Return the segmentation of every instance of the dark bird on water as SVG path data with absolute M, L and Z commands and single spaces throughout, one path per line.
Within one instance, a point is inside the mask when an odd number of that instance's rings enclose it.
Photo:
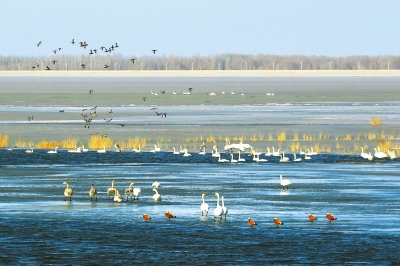
M 192 91 L 193 88 L 189 88 L 189 90 L 188 88 L 189 92 L 193 92 Z
M 159 113 L 155 111 L 157 115 L 157 116 L 161 116 L 162 118 L 166 118 L 167 113 Z
M 124 127 L 126 125 L 124 124 L 118 124 L 122 126 L 120 127 Z
M 29 116 L 28 119 L 29 121 L 33 120 L 33 116 Z
M 60 110 L 58 111 L 64 113 L 64 110 Z
M 161 94 L 165 94 L 165 90 L 159 92 L 163 93 Z
M 91 90 L 90 89 L 89 94 L 92 94 L 93 92 L 93 90 Z
M 108 112 L 111 114 L 113 113 L 112 109 Z
M 52 70 L 47 66 L 46 66 L 46 70 Z
M 38 41 L 40 42 L 36 45 L 39 47 L 42 43 L 42 41 Z
M 157 50 L 152 50 L 153 54 L 155 54 Z
M 153 110 L 158 109 L 154 107 L 152 108 L 150 109 Z

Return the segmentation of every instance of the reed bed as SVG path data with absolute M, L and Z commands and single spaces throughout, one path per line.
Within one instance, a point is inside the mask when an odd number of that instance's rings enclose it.
M 88 145 L 89 148 L 95 150 L 103 149 L 104 148 L 109 149 L 113 146 L 112 142 L 113 143 L 112 139 L 108 137 L 95 135 L 92 135 L 89 140 Z
M 7 146 L 8 144 L 8 135 L 0 135 L 0 147 L 2 148 Z

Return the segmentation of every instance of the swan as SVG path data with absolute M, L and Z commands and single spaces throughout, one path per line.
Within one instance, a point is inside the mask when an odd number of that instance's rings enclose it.
M 156 193 L 152 196 L 153 201 L 161 201 L 161 196 L 155 188 L 153 188 L 152 191 Z
M 318 153 L 314 151 L 312 147 L 311 148 L 311 155 L 318 155 Z
M 106 149 L 104 145 L 104 148 L 100 150 L 97 150 L 97 153 L 106 153 Z
M 48 153 L 57 153 L 57 151 L 58 147 L 55 147 L 55 149 L 47 152 Z
M 214 222 L 216 221 L 216 217 L 220 216 L 218 217 L 220 217 L 220 222 L 222 219 L 222 215 L 223 211 L 219 203 L 219 193 L 217 192 L 213 193 L 217 196 L 217 205 L 214 211 Z
M 239 150 L 238 152 L 238 159 L 236 159 L 240 162 L 244 162 L 247 161 L 243 158 L 241 158 L 240 154 L 241 156 L 241 152 Z
M 365 153 L 363 147 L 359 147 L 361 148 L 361 154 L 360 154 L 362 158 L 367 159 L 368 159 L 369 155 L 368 153 Z
M 386 158 L 388 157 L 386 153 L 380 151 L 380 150 L 379 146 L 378 148 L 374 148 L 375 152 L 374 156 L 377 158 Z
M 224 95 L 226 93 L 223 91 L 221 91 L 221 94 Z
M 220 157 L 220 153 L 218 151 L 216 147 L 215 149 L 213 149 L 212 153 L 212 157 Z
M 160 187 L 160 183 L 157 181 L 156 181 L 152 183 L 152 187 L 155 188 L 159 188 Z
M 301 155 L 306 154 L 300 147 L 299 155 L 300 154 Z
M 155 143 L 154 146 L 155 148 L 149 152 L 154 152 L 152 153 L 156 152 L 160 152 L 162 150 L 158 147 L 157 146 Z
M 173 149 L 173 154 L 177 154 L 176 155 L 181 153 L 177 151 L 176 150 L 174 146 Z
M 208 195 L 205 193 L 203 193 L 202 196 L 202 203 L 200 207 L 200 208 L 202 212 L 202 217 L 204 212 L 205 212 L 205 216 L 208 216 L 209 206 L 209 204 L 205 202 L 205 201 L 204 197 Z
M 118 152 L 122 152 L 122 150 L 119 144 L 115 143 L 114 146 L 114 147 L 117 153 Z
M 173 91 L 173 95 L 176 95 L 177 93 Z
M 280 154 L 280 158 L 279 162 L 288 162 L 291 160 L 289 158 L 284 156 L 284 152 L 282 152 L 281 156 Z
M 114 188 L 114 186 L 115 180 L 112 180 L 112 185 L 109 189 L 108 187 L 107 193 L 110 199 L 110 195 L 111 197 L 114 191 L 115 186 Z
M 185 148 L 182 148 L 181 144 L 180 147 L 180 153 L 184 153 L 185 152 Z
M 326 219 L 328 219 L 330 223 L 334 220 L 337 220 L 337 218 L 329 213 L 326 213 Z
M 81 153 L 81 148 L 79 147 L 75 147 L 74 149 L 70 150 L 67 151 L 70 153 Z
M 284 223 L 280 220 L 278 218 L 274 218 L 274 223 L 276 224 L 276 228 L 278 228 L 279 225 L 283 225 Z
M 151 216 L 150 215 L 145 213 L 146 214 L 142 214 L 144 215 L 142 216 L 145 221 L 152 219 L 151 218 Z
M 233 154 L 230 154 L 231 158 L 230 162 L 233 163 L 235 163 L 239 161 L 233 158 Z
M 267 147 L 267 153 L 265 153 L 265 156 L 271 156 L 272 155 L 269 147 Z
M 218 162 L 229 162 L 229 160 L 225 159 L 221 159 L 221 155 L 219 153 L 218 159 L 219 157 Z
M 94 186 L 94 184 L 91 184 L 91 189 L 89 191 L 90 200 L 92 201 L 92 198 L 95 197 L 95 201 L 97 201 L 97 191 Z
M 168 211 L 165 212 L 165 217 L 168 218 L 169 221 L 171 218 L 176 218 L 176 216 Z
M 217 94 L 213 92 L 212 92 L 208 94 L 211 96 L 215 96 Z
M 311 149 L 307 149 L 306 153 L 304 154 L 309 156 L 313 155 L 311 151 L 309 150 Z
M 276 156 L 279 157 L 281 153 L 280 154 L 280 150 L 279 148 L 276 152 L 275 149 L 276 148 L 272 147 L 273 151 L 272 152 L 272 156 Z
M 302 158 L 296 158 L 296 154 L 295 153 L 293 154 L 294 158 L 293 160 L 294 162 L 298 162 L 302 161 Z
M 29 150 L 25 150 L 26 153 L 33 153 L 33 147 L 29 147 L 31 148 Z
M 309 160 L 313 158 L 306 153 L 304 153 L 304 158 L 305 160 Z
M 64 201 L 68 200 L 67 199 L 67 197 L 69 197 L 69 201 L 72 201 L 73 190 L 71 188 L 68 182 L 67 183 L 66 181 L 62 183 L 67 186 L 65 190 L 64 191 L 64 198 L 65 196 Z
M 137 150 L 136 147 L 132 150 L 134 151 L 132 152 L 139 153 L 141 152 L 141 148 L 139 143 Z
M 205 147 L 206 146 L 203 146 L 201 152 L 200 150 L 199 155 L 205 155 L 206 154 Z
M 260 162 L 266 162 L 269 160 L 261 158 L 258 156 L 261 154 L 257 153 L 254 153 L 253 156 L 253 161 Z
M 114 202 L 122 202 L 123 200 L 123 198 L 120 194 L 119 190 L 115 188 L 114 189 L 115 192 L 114 199 L 113 198 Z
M 131 199 L 132 201 L 132 197 L 133 191 L 132 187 L 134 184 L 134 182 L 131 182 L 128 188 L 125 189 L 125 194 L 127 197 L 127 201 L 130 195 Z
M 371 152 L 369 152 L 368 156 L 369 157 L 365 158 L 371 161 L 373 160 L 374 156 L 372 156 Z
M 257 223 L 249 217 L 248 218 L 248 224 L 251 226 L 257 225 Z
M 291 183 L 290 180 L 286 179 L 283 179 L 283 175 L 281 173 L 280 178 L 280 183 L 283 188 L 286 186 L 287 190 L 288 188 L 288 186 L 292 184 Z
M 135 200 L 139 200 L 140 195 L 141 193 L 141 189 L 137 187 L 136 187 L 134 188 L 133 189 L 133 199 Z
M 318 219 L 317 218 L 317 217 L 312 214 L 309 214 L 308 217 L 311 222 L 312 222 Z
M 397 159 L 395 152 L 395 150 L 392 151 L 388 150 L 388 153 L 390 157 L 390 159 L 393 159 L 391 160 Z
M 185 152 L 183 156 L 188 157 L 188 156 L 192 156 L 190 153 L 189 154 L 187 149 L 185 149 Z
M 225 216 L 225 221 L 226 219 L 226 215 L 228 214 L 228 210 L 226 206 L 224 204 L 224 196 L 221 196 L 222 206 L 223 213 L 221 214 Z
M 82 145 L 82 152 L 88 152 L 88 149 L 83 146 L 85 145 Z

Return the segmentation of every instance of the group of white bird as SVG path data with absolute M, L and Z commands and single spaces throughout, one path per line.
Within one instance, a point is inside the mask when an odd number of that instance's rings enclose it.
M 219 202 L 220 200 L 220 196 L 218 192 L 215 192 L 214 195 L 217 196 L 216 208 L 214 210 L 214 214 L 213 212 L 214 218 L 214 222 L 219 216 L 219 221 L 222 221 L 222 217 L 224 216 L 225 220 L 228 213 L 228 209 L 225 205 L 224 200 L 224 196 L 221 196 L 221 199 L 222 207 Z M 208 216 L 209 208 L 209 204 L 205 202 L 205 198 L 204 197 L 208 195 L 205 193 L 203 193 L 202 196 L 202 202 L 200 206 L 202 216 Z
M 370 151 L 369 153 L 364 152 L 364 151 L 363 147 L 359 147 L 361 148 L 361 157 L 368 160 L 373 160 L 374 158 L 383 159 L 388 158 L 388 157 L 393 160 L 397 159 L 397 157 L 394 149 L 392 151 L 388 149 L 387 152 L 387 153 L 380 151 L 380 147 L 374 148 L 374 155 L 372 155 Z

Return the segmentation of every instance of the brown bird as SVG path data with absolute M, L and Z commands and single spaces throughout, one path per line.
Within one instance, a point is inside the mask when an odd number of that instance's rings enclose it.
M 311 222 L 312 222 L 318 219 L 317 218 L 317 217 L 312 214 L 309 214 L 308 217 Z
M 142 216 L 145 221 L 147 221 L 151 219 L 151 216 L 148 214 L 143 214 L 143 216 Z
M 249 217 L 248 220 L 248 224 L 251 226 L 257 225 L 257 223 Z
M 284 223 L 277 218 L 274 218 L 274 224 L 275 222 L 277 229 L 279 225 L 283 225 Z
M 94 186 L 95 185 L 91 184 L 91 189 L 89 191 L 90 199 L 92 202 L 92 198 L 95 197 L 95 201 L 97 201 L 97 191 Z
M 334 220 L 337 220 L 337 218 L 329 213 L 326 214 L 326 219 L 328 219 L 330 223 Z
M 175 218 L 177 217 L 168 211 L 165 212 L 165 217 L 168 218 L 169 221 L 171 218 Z

